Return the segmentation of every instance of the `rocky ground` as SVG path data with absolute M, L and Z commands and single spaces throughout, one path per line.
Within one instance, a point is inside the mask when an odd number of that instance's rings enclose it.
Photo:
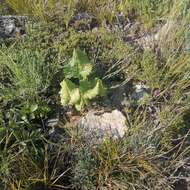
M 0 110 L 2 114 L 0 121 L 2 132 L 7 126 L 7 132 L 0 142 L 2 147 L 0 160 L 2 167 L 7 160 L 7 168 L 3 166 L 0 172 L 0 180 L 7 189 L 34 189 L 38 188 L 59 189 L 79 189 L 83 190 L 98 189 L 116 189 L 186 190 L 190 189 L 189 184 L 189 101 L 188 97 L 189 89 L 188 68 L 187 63 L 188 55 L 183 55 L 185 46 L 177 35 L 181 35 L 177 22 L 169 19 L 163 22 L 157 22 L 151 30 L 146 29 L 145 24 L 140 20 L 136 19 L 132 10 L 126 15 L 122 11 L 114 13 L 114 18 L 112 22 L 105 21 L 101 23 L 99 17 L 89 11 L 82 10 L 74 12 L 64 24 L 55 16 L 48 21 L 42 22 L 35 17 L 12 15 L 0 16 L 0 22 L 1 64 L 6 63 L 4 67 L 0 67 L 2 85 L 0 95 Z M 71 51 L 78 46 L 86 51 L 93 63 L 94 72 L 90 80 L 97 74 L 103 81 L 107 90 L 106 96 L 97 98 L 79 112 L 72 106 L 61 106 L 59 97 L 60 83 L 63 79 L 64 74 L 63 70 L 65 65 L 71 57 Z M 35 63 L 36 58 L 41 58 L 36 64 L 44 63 L 43 67 L 35 70 Z M 78 79 L 70 78 L 73 83 L 78 84 Z M 68 9 L 65 5 L 64 14 L 68 16 Z M 33 66 L 23 67 L 30 62 Z M 11 67 L 17 65 L 24 63 L 21 67 Z M 23 82 L 26 78 L 30 79 L 28 83 Z M 33 72 L 39 72 L 34 77 Z M 22 178 L 28 179 L 26 183 Z M 42 86 L 47 83 L 47 88 Z M 28 51 L 25 56 L 24 50 Z

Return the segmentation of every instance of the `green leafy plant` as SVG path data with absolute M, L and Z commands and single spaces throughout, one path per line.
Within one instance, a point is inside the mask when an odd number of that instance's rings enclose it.
M 98 78 L 92 79 L 88 78 L 92 71 L 92 65 L 89 60 L 86 54 L 79 49 L 74 49 L 72 58 L 70 62 L 65 67 L 64 71 L 65 75 L 65 79 L 61 82 L 61 88 L 60 92 L 61 100 L 61 104 L 64 106 L 71 105 L 75 105 L 75 108 L 79 111 L 86 105 L 90 102 L 88 101 L 99 95 L 100 96 L 104 96 L 105 94 L 105 89 L 103 86 L 102 81 Z M 74 83 L 71 79 L 76 79 L 78 80 L 78 84 Z
M 35 119 L 37 119 L 46 118 L 48 113 L 50 110 L 50 109 L 45 103 L 41 102 L 37 103 L 25 102 L 23 103 L 25 104 L 21 105 L 20 113 L 21 115 L 21 119 L 27 123 L 31 123 L 29 122 Z

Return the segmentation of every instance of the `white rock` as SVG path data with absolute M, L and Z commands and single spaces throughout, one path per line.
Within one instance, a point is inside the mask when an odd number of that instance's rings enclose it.
M 125 116 L 119 111 L 118 110 L 114 110 L 111 112 L 107 112 L 99 114 L 99 113 L 94 111 L 90 111 L 86 116 L 82 118 L 78 126 L 78 130 L 81 135 L 84 139 L 85 141 L 91 144 L 98 144 L 104 141 L 105 139 L 110 138 L 114 140 L 121 138 L 125 135 L 126 131 L 127 131 L 126 120 Z

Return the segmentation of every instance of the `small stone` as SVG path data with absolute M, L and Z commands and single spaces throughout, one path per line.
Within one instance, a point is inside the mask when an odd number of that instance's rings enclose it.
M 125 134 L 127 130 L 126 122 L 126 118 L 125 117 L 121 112 L 117 110 L 113 110 L 112 112 L 108 112 L 100 113 L 94 111 L 90 111 L 86 116 L 82 118 L 78 125 L 78 130 L 81 135 L 87 143 L 92 144 L 98 144 L 109 138 L 110 139 L 116 140 L 122 138 Z
M 149 88 L 146 86 L 142 84 L 139 84 L 135 86 L 135 89 L 131 96 L 131 99 L 138 102 L 149 96 Z
M 87 30 L 91 30 L 96 27 L 97 27 L 98 23 L 97 19 L 93 16 L 89 14 L 86 12 L 81 12 L 74 15 L 69 24 L 71 26 L 76 30 L 79 32 L 85 31 Z
M 96 33 L 96 31 L 97 33 L 99 29 L 98 28 L 98 27 L 94 27 L 92 30 L 92 32 Z
M 22 16 L 12 16 L 6 15 L 8 16 L 0 16 L 0 39 L 14 38 L 19 36 L 21 37 L 26 34 L 25 21 L 26 23 L 26 17 Z
M 141 47 L 144 49 L 151 50 L 155 49 L 157 45 L 157 41 L 155 35 L 153 34 L 145 34 L 144 36 L 136 40 L 137 42 L 140 46 Z

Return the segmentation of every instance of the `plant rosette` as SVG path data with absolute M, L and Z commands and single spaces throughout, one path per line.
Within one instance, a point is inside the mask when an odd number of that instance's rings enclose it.
M 74 49 L 72 58 L 70 62 L 65 66 L 64 70 L 65 78 L 61 83 L 60 98 L 61 96 L 61 103 L 63 106 L 74 105 L 76 109 L 76 110 L 80 111 L 84 106 L 89 104 L 89 101 L 97 96 L 103 96 L 107 93 L 102 83 L 102 80 L 98 78 L 92 79 L 94 80 L 89 80 L 89 76 L 92 72 L 92 65 L 88 58 L 86 54 L 79 49 Z M 79 84 L 76 84 L 71 80 L 72 78 L 77 79 Z

